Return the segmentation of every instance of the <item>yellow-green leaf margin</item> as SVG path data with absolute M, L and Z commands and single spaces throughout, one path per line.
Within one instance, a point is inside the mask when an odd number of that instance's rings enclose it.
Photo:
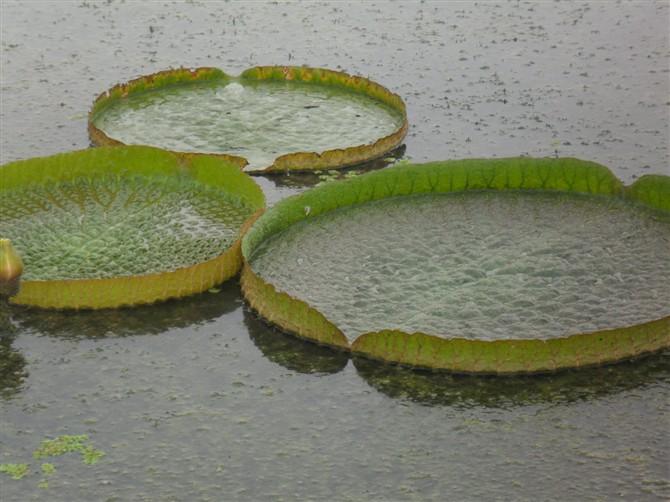
M 0 166 L 0 198 L 4 191 L 107 175 L 155 177 L 175 176 L 191 179 L 234 195 L 242 200 L 252 208 L 252 213 L 242 226 L 235 242 L 218 256 L 210 260 L 187 267 L 161 273 L 99 279 L 31 280 L 21 281 L 18 294 L 10 298 L 11 303 L 54 309 L 98 309 L 145 304 L 199 293 L 236 275 L 241 267 L 241 238 L 245 231 L 262 212 L 265 202 L 263 193 L 253 180 L 236 166 L 218 157 L 179 155 L 155 148 L 140 146 L 104 147 L 18 161 Z
M 358 145 L 341 149 L 334 149 L 321 152 L 299 152 L 287 154 L 277 157 L 271 165 L 252 171 L 262 173 L 297 171 L 313 171 L 343 168 L 381 157 L 401 145 L 408 128 L 406 108 L 402 98 L 386 88 L 366 78 L 328 69 L 288 66 L 258 66 L 246 70 L 238 77 L 231 77 L 219 69 L 206 67 L 193 69 L 182 68 L 167 70 L 138 78 L 115 86 L 98 96 L 89 112 L 88 129 L 91 141 L 96 145 L 123 145 L 123 143 L 108 136 L 94 124 L 97 116 L 114 103 L 134 94 L 172 86 L 208 81 L 213 82 L 225 82 L 230 80 L 251 81 L 292 81 L 344 89 L 363 95 L 380 102 L 397 112 L 401 117 L 401 124 L 394 132 L 369 144 Z M 210 153 L 242 168 L 248 164 L 247 160 L 238 156 Z M 190 155 L 201 155 L 199 152 Z
M 94 145 L 101 146 L 126 146 L 122 142 L 108 136 L 101 130 L 95 126 L 94 121 L 97 116 L 113 104 L 132 95 L 168 87 L 206 82 L 225 82 L 232 78 L 221 70 L 209 67 L 202 67 L 194 69 L 181 68 L 162 71 L 134 79 L 124 83 L 117 84 L 110 89 L 102 93 L 95 99 L 88 116 L 88 127 L 89 137 Z M 236 155 L 207 153 L 208 156 L 215 156 L 242 169 L 249 162 L 245 159 Z M 183 152 L 174 152 L 186 155 L 201 155 Z
M 426 333 L 408 333 L 391 329 L 360 335 L 351 345 L 340 329 L 304 301 L 277 290 L 254 272 L 248 260 L 261 242 L 297 222 L 341 207 L 389 197 L 421 193 L 441 193 L 470 190 L 540 190 L 572 192 L 631 199 L 651 207 L 670 216 L 670 177 L 655 175 L 644 176 L 627 188 L 605 166 L 572 158 L 535 159 L 534 158 L 473 159 L 398 166 L 339 182 L 330 183 L 282 201 L 256 221 L 243 240 L 242 251 L 245 261 L 242 276 L 242 290 L 249 304 L 264 317 L 285 330 L 305 338 L 367 357 L 411 366 L 467 373 L 502 374 L 550 372 L 564 368 L 597 365 L 630 358 L 670 347 L 670 316 L 642 324 L 586 333 L 576 333 L 565 337 L 547 340 L 514 340 L 482 341 L 441 337 Z

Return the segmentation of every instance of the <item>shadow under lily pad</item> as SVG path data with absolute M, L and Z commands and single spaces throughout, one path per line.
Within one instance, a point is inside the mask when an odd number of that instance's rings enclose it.
M 244 308 L 244 322 L 248 330 L 250 337 L 254 344 L 263 354 L 269 360 L 289 370 L 305 374 L 336 374 L 345 368 L 350 358 L 348 353 L 317 345 L 283 333 L 276 328 L 268 325 L 253 312 L 249 308 Z
M 637 359 L 601 367 L 570 369 L 551 374 L 510 376 L 502 379 L 490 376 L 462 375 L 413 369 L 395 365 L 381 365 L 374 361 L 356 356 L 353 360 L 357 372 L 370 386 L 393 399 L 405 399 L 428 406 L 453 406 L 467 408 L 482 406 L 489 408 L 504 408 L 537 404 L 559 404 L 599 398 L 621 392 L 630 391 L 670 380 L 670 352 L 664 351 Z
M 18 306 L 11 306 L 11 318 L 13 323 L 25 333 L 32 333 L 43 336 L 77 339 L 82 338 L 102 338 L 160 334 L 174 328 L 186 328 L 215 321 L 222 316 L 240 307 L 239 288 L 235 282 L 228 281 L 212 292 L 206 292 L 182 299 L 128 309 L 87 310 L 78 312 L 34 309 Z

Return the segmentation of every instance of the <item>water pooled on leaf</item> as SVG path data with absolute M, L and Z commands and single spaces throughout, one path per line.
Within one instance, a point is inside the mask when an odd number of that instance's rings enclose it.
M 278 289 L 309 303 L 339 327 L 351 341 L 366 332 L 391 329 L 473 339 L 550 338 L 642 323 L 670 314 L 670 263 L 667 245 L 670 235 L 670 222 L 643 208 L 620 200 L 567 194 L 470 192 L 462 194 L 425 195 L 393 198 L 340 209 L 301 221 L 263 242 L 250 258 L 254 271 Z
M 317 85 L 292 82 L 232 82 L 225 84 L 193 84 L 171 87 L 134 95 L 113 104 L 94 119 L 95 125 L 109 136 L 126 144 L 145 144 L 176 151 L 234 154 L 248 159 L 251 167 L 267 167 L 280 155 L 302 151 L 317 152 L 372 143 L 394 132 L 402 123 L 402 117 L 395 111 L 375 100 L 354 92 Z

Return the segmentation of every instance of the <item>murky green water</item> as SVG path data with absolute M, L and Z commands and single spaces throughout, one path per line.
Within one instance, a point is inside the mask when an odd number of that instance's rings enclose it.
M 23 277 L 28 280 L 42 280 L 100 278 L 147 274 L 173 270 L 206 261 L 223 253 L 237 238 L 241 225 L 253 211 L 225 193 L 197 183 L 169 178 L 138 178 L 128 180 L 110 179 L 85 180 L 11 191 L 0 199 L 0 235 L 11 240 L 24 261 L 25 272 Z
M 549 338 L 637 324 L 670 315 L 670 220 L 619 200 L 563 194 L 470 192 L 451 194 L 397 197 L 345 208 L 303 220 L 265 241 L 250 258 L 254 271 L 277 288 L 315 307 L 344 332 L 351 342 L 364 333 L 390 329 L 472 339 Z
M 0 476 L 1 502 L 51 501 L 314 500 L 322 501 L 659 500 L 668 499 L 670 353 L 604 368 L 530 378 L 494 379 L 421 373 L 360 360 L 276 333 L 243 307 L 238 285 L 232 280 L 221 291 L 152 307 L 106 312 L 52 313 L 2 307 L 0 327 L 0 463 L 29 462 L 32 473 L 20 481 Z M 86 114 L 95 96 L 116 83 L 173 66 L 216 66 L 235 74 L 258 64 L 309 64 L 368 76 L 404 96 L 411 120 L 405 153 L 415 160 L 522 155 L 570 155 L 605 163 L 627 182 L 647 172 L 668 171 L 667 3 L 404 2 L 262 3 L 49 2 L 27 2 L 0 1 L 2 80 L 0 155 L 1 162 L 87 147 Z M 38 489 L 40 464 L 30 456 L 44 438 L 85 433 L 106 455 L 94 466 L 84 466 L 76 456 L 58 457 L 48 490 Z M 271 203 L 319 180 L 316 176 L 257 178 Z
M 95 121 L 97 127 L 111 137 L 127 144 L 145 144 L 175 151 L 225 153 L 245 157 L 253 168 L 268 167 L 280 155 L 297 152 L 320 152 L 372 143 L 396 131 L 401 126 L 401 116 L 381 103 L 362 95 L 322 86 L 294 83 L 233 81 L 225 84 L 190 85 L 173 87 L 132 96 L 100 112 Z

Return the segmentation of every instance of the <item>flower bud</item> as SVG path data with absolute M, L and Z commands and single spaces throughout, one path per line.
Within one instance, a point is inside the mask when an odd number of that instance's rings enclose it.
M 10 239 L 0 239 L 0 296 L 12 296 L 18 293 L 20 277 L 23 271 L 23 263 L 21 258 L 12 245 Z

